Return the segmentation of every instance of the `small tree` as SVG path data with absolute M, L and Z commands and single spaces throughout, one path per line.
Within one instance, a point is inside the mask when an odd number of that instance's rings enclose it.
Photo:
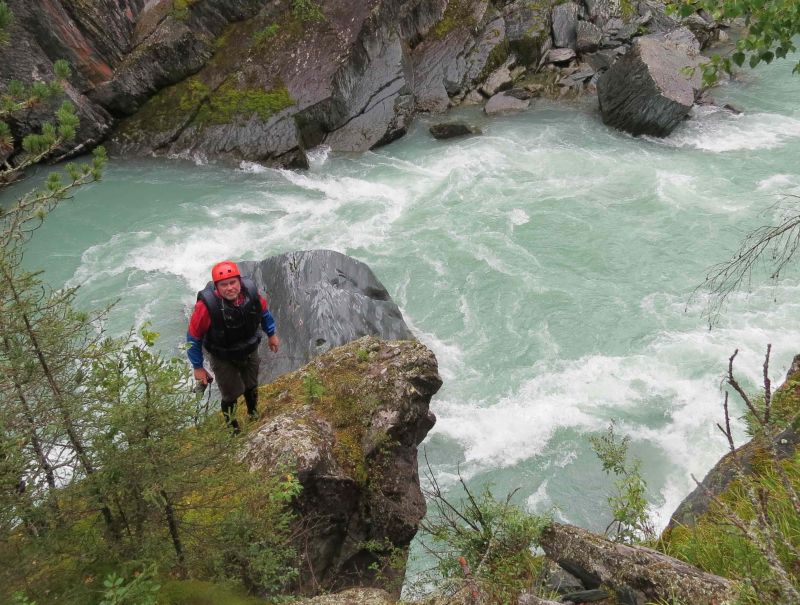
M 648 504 L 646 499 L 647 485 L 641 474 L 641 462 L 637 457 L 628 462 L 629 436 L 617 438 L 613 421 L 609 426 L 605 435 L 591 436 L 590 441 L 595 452 L 602 464 L 603 470 L 608 474 L 614 474 L 617 478 L 615 482 L 616 493 L 607 498 L 611 508 L 613 519 L 607 527 L 605 533 L 617 541 L 631 544 L 652 541 L 657 537 L 647 509 Z
M 436 591 L 451 596 L 462 591 L 469 591 L 474 601 L 497 604 L 516 602 L 518 595 L 538 585 L 543 573 L 542 560 L 532 553 L 541 532 L 550 521 L 547 517 L 528 514 L 512 503 L 513 491 L 503 500 L 497 500 L 486 487 L 478 494 L 471 492 L 459 472 L 459 484 L 464 497 L 458 502 L 445 495 L 428 465 L 427 481 L 430 486 L 422 490 L 432 509 L 421 525 L 421 546 L 435 561 L 434 567 L 421 575 L 419 584 L 436 587 Z

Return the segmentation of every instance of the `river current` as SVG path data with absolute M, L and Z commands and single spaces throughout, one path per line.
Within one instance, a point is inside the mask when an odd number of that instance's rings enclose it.
M 603 126 L 594 99 L 569 105 L 536 100 L 527 112 L 489 119 L 476 109 L 453 113 L 482 127 L 483 135 L 438 143 L 426 131 L 437 118 L 418 118 L 407 137 L 372 152 L 352 156 L 314 149 L 310 171 L 270 170 L 250 163 L 229 169 L 196 159 L 112 160 L 102 182 L 86 188 L 56 210 L 30 243 L 25 262 L 44 269 L 52 284 L 80 284 L 80 304 L 101 305 L 117 299 L 108 328 L 119 333 L 148 320 L 162 335 L 163 348 L 178 353 L 196 290 L 205 284 L 210 266 L 219 259 L 260 259 L 290 250 L 330 247 L 368 263 L 399 305 L 409 326 L 437 355 L 445 385 L 431 404 L 439 420 L 424 444 L 433 471 L 443 486 L 451 486 L 459 473 L 475 487 L 490 483 L 498 496 L 518 488 L 514 501 L 532 511 L 556 510 L 556 517 L 599 531 L 611 520 L 604 504 L 611 487 L 586 438 L 604 430 L 613 418 L 640 460 L 659 528 L 684 496 L 727 449 L 714 424 L 722 418 L 720 381 L 732 350 L 739 348 L 738 370 L 750 387 L 757 384 L 766 344 L 773 343 L 772 381 L 779 382 L 800 346 L 800 277 L 793 271 L 776 284 L 755 279 L 751 290 L 734 295 L 715 329 L 708 331 L 702 300 L 688 301 L 710 265 L 729 258 L 747 231 L 778 219 L 774 204 L 783 193 L 800 194 L 800 77 L 791 75 L 790 61 L 749 71 L 714 95 L 745 110 L 741 115 L 701 107 L 667 139 L 634 138 Z M 3 192 L 5 203 L 28 184 Z

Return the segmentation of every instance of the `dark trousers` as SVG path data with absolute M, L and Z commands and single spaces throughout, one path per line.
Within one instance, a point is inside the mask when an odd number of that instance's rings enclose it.
M 258 349 L 241 360 L 222 360 L 205 351 L 221 395 L 221 407 L 227 421 L 234 429 L 238 431 L 238 423 L 235 418 L 235 404 L 240 395 L 244 395 L 248 412 L 251 416 L 256 414 L 258 376 L 260 361 Z

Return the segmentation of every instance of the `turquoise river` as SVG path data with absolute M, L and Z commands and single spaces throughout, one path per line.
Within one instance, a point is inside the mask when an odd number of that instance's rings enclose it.
M 195 291 L 205 283 L 210 266 L 219 259 L 260 259 L 289 250 L 324 248 L 338 250 L 368 263 L 390 292 L 412 329 L 436 354 L 445 384 L 431 404 L 439 420 L 424 443 L 434 473 L 445 487 L 453 484 L 459 471 L 474 487 L 490 483 L 499 495 L 517 488 L 516 502 L 534 512 L 555 509 L 556 517 L 600 531 L 609 523 L 606 500 L 613 481 L 604 476 L 586 436 L 603 431 L 612 419 L 632 440 L 632 452 L 641 459 L 656 525 L 662 527 L 677 504 L 725 451 L 726 442 L 714 425 L 722 416 L 720 380 L 733 350 L 739 348 L 738 370 L 752 389 L 757 383 L 766 344 L 773 344 L 772 380 L 779 382 L 800 346 L 800 273 L 789 272 L 776 284 L 756 279 L 748 291 L 735 294 L 713 331 L 707 327 L 702 300 L 688 300 L 711 264 L 728 259 L 749 229 L 779 220 L 775 203 L 785 194 L 800 194 L 800 76 L 792 76 L 789 61 L 750 71 L 716 91 L 717 98 L 744 109 L 741 115 L 701 107 L 666 140 L 631 137 L 603 126 L 594 99 L 568 105 L 536 100 L 527 112 L 489 119 L 476 109 L 455 112 L 481 127 L 484 135 L 438 143 L 426 132 L 434 117 L 420 117 L 405 138 L 367 154 L 343 155 L 313 149 L 311 170 L 300 172 L 269 169 L 250 164 L 227 168 L 195 158 L 111 161 L 102 182 L 86 188 L 56 210 L 30 243 L 25 262 L 44 269 L 52 284 L 80 284 L 80 304 L 103 305 L 117 299 L 108 329 L 121 333 L 148 320 L 161 335 L 164 348 L 178 354 Z M 0 201 L 9 203 L 28 183 L 5 191 Z

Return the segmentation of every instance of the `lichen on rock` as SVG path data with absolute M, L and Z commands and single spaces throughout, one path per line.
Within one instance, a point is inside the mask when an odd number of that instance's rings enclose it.
M 303 489 L 294 503 L 303 527 L 303 540 L 300 590 L 338 589 L 354 586 L 384 585 L 402 576 L 403 569 L 385 566 L 387 557 L 402 558 L 426 510 L 417 469 L 417 447 L 436 420 L 429 408 L 430 399 L 441 385 L 435 357 L 424 345 L 415 341 L 385 341 L 366 336 L 315 358 L 310 364 L 259 389 L 263 420 L 249 435 L 243 459 L 252 468 L 295 473 Z

